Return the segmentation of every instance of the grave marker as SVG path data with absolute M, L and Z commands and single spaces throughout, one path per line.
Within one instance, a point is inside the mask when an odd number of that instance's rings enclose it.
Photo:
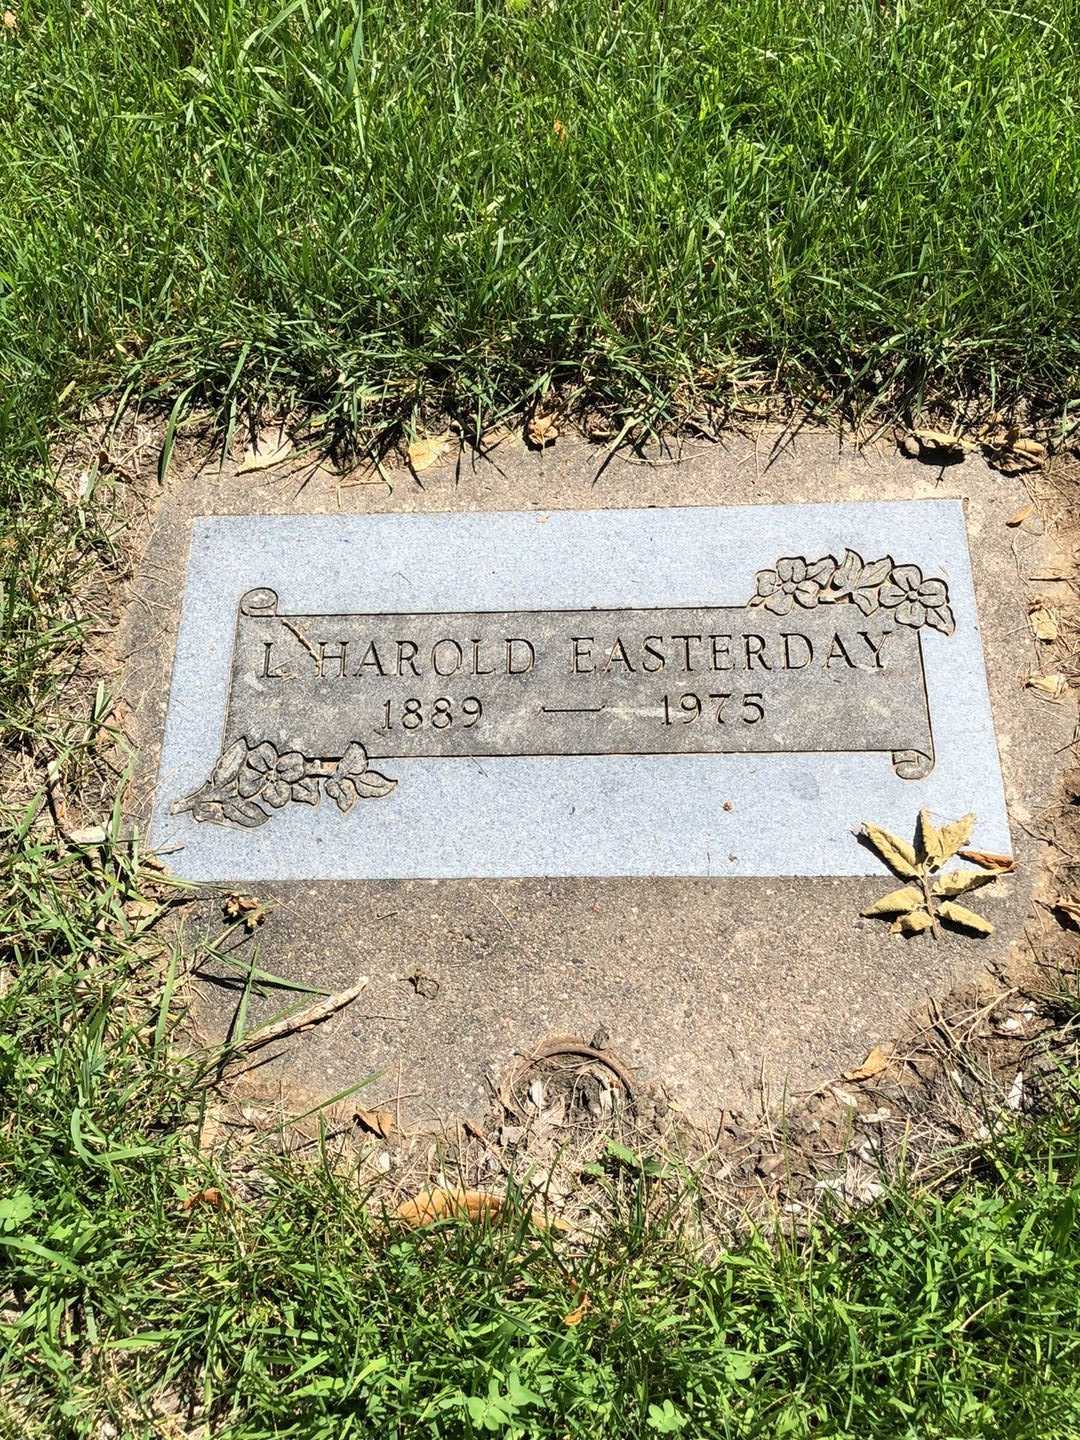
M 195 523 L 151 838 L 189 878 L 438 878 L 531 875 L 865 874 L 879 868 L 849 833 L 866 817 L 906 829 L 922 805 L 949 817 L 976 810 L 986 846 L 1010 849 L 960 502 L 918 501 L 831 505 L 301 518 L 209 518 Z

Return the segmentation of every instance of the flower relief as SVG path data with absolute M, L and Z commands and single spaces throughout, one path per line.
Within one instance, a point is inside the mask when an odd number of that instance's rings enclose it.
M 172 814 L 190 812 L 196 821 L 252 828 L 267 822 L 271 814 L 291 801 L 316 806 L 324 792 L 344 814 L 358 799 L 377 798 L 391 793 L 397 782 L 370 768 L 365 747 L 358 741 L 351 742 L 337 761 L 307 757 L 297 750 L 279 751 L 271 741 L 253 742 L 242 736 L 225 749 L 214 766 L 209 781 L 173 806 Z
M 783 557 L 773 567 L 756 573 L 756 592 L 748 603 L 784 617 L 798 607 L 809 609 L 825 604 L 852 603 L 867 617 L 881 610 L 889 611 L 896 623 L 917 629 L 927 625 L 949 636 L 955 631 L 955 620 L 948 602 L 948 591 L 944 580 L 924 577 L 918 565 L 896 565 L 890 555 L 866 563 L 858 553 L 848 548 L 840 562 L 830 555 L 812 561 L 802 557 Z

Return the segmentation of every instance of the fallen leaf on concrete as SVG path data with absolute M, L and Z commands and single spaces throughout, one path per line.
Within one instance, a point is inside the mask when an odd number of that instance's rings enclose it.
M 1051 642 L 1057 640 L 1059 633 L 1059 619 L 1056 611 L 1044 605 L 1037 604 L 1029 612 L 1029 625 L 1034 636 L 1038 641 Z
M 960 460 L 967 449 L 972 448 L 970 444 L 961 437 L 952 433 L 926 429 L 917 429 L 902 437 L 899 443 L 901 451 L 910 457 L 931 461 L 938 459 Z
M 1014 528 L 1021 526 L 1026 520 L 1030 518 L 1035 511 L 1035 507 L 1032 503 L 1022 507 L 1007 519 L 1005 523 L 1007 527 Z
M 957 820 L 946 823 L 940 830 L 940 845 L 943 862 L 954 856 L 961 847 L 967 844 L 971 838 L 976 820 L 974 813 L 970 813 Z
M 215 1187 L 208 1187 L 195 1192 L 184 1200 L 182 1208 L 186 1213 L 199 1206 L 207 1206 L 217 1209 L 222 1208 L 224 1201 L 221 1191 Z
M 1026 682 L 1026 687 L 1034 690 L 1039 694 L 1052 701 L 1059 701 L 1064 695 L 1069 685 L 1066 676 L 1060 673 L 1040 674 L 1029 676 Z
M 935 879 L 932 888 L 934 896 L 948 898 L 979 888 L 993 882 L 996 877 L 992 871 L 959 868 L 939 874 Z
M 563 1323 L 570 1328 L 576 1326 L 580 1323 L 591 1304 L 590 1297 L 586 1294 L 578 1305 L 563 1317 Z
M 553 444 L 559 435 L 558 425 L 554 416 L 536 414 L 528 421 L 525 432 L 528 443 L 535 448 L 541 449 Z
M 953 923 L 982 936 L 989 936 L 993 931 L 993 925 L 980 915 L 950 900 L 943 900 L 938 908 L 941 917 Z
M 934 918 L 926 908 L 919 908 L 901 916 L 891 927 L 892 931 L 898 931 L 907 937 L 914 936 L 934 927 Z
M 862 912 L 864 917 L 871 918 L 904 914 L 922 904 L 924 899 L 923 891 L 915 886 L 907 886 L 888 893 Z
M 974 849 L 962 849 L 958 851 L 959 857 L 984 868 L 999 873 L 1006 873 L 1014 871 L 1016 867 L 1016 863 L 1013 857 L 1006 855 Z
M 280 464 L 292 454 L 294 447 L 293 441 L 278 427 L 273 427 L 262 433 L 246 451 L 245 456 L 238 470 L 240 474 L 263 470 Z
M 916 878 L 918 874 L 915 849 L 907 842 L 891 834 L 878 826 L 864 822 L 861 828 L 861 833 L 890 868 L 903 879 Z
M 870 1050 L 862 1064 L 843 1074 L 843 1079 L 847 1081 L 863 1081 L 873 1078 L 884 1071 L 888 1066 L 891 1060 L 891 1052 L 879 1046 L 875 1046 Z
M 440 436 L 418 438 L 409 445 L 407 451 L 409 463 L 414 471 L 421 472 L 431 467 L 439 460 L 446 450 L 448 437 L 444 434 Z
M 916 855 L 920 864 L 925 862 L 932 870 L 941 865 L 946 857 L 945 844 L 943 835 L 931 821 L 929 811 L 923 807 L 918 814 L 916 833 Z
M 266 912 L 254 896 L 230 893 L 223 903 L 223 914 L 226 919 L 233 922 L 242 920 L 247 930 L 252 931 L 265 921 Z
M 996 878 L 993 871 L 958 870 L 942 873 L 942 866 L 957 853 L 966 853 L 961 849 L 971 837 L 976 819 L 974 813 L 936 827 L 925 807 L 918 812 L 914 847 L 876 826 L 864 824 L 861 833 L 893 871 L 918 883 L 890 892 L 861 913 L 868 917 L 895 917 L 890 932 L 911 936 L 928 931 L 935 933 L 938 918 L 984 935 L 991 933 L 993 927 L 979 916 L 946 898 L 986 884 Z
M 364 1130 L 382 1139 L 389 1139 L 395 1128 L 395 1119 L 392 1112 L 384 1109 L 376 1110 L 362 1110 L 355 1111 L 354 1118 L 355 1122 Z

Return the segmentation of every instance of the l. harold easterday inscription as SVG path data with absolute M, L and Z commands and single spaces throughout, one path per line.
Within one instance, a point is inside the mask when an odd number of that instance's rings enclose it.
M 867 874 L 879 866 L 851 834 L 865 818 L 904 834 L 920 807 L 947 817 L 976 812 L 981 846 L 1007 853 L 1010 843 L 961 502 L 935 501 L 494 513 L 207 517 L 194 523 L 150 836 L 180 875 L 196 880 Z
M 754 592 L 743 606 L 370 614 L 283 614 L 273 588 L 254 587 L 239 601 L 223 747 L 204 784 L 172 807 L 202 822 L 255 828 L 287 804 L 319 805 L 325 798 L 346 813 L 356 801 L 388 797 L 398 779 L 371 762 L 404 758 L 845 751 L 883 751 L 902 779 L 925 779 L 935 764 L 920 637 L 927 626 L 949 636 L 956 628 L 945 581 L 888 555 L 867 561 L 851 547 L 839 556 L 785 556 L 757 574 Z

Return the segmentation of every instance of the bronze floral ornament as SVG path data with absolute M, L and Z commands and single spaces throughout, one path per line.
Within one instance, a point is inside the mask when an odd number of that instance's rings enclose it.
M 866 563 L 858 553 L 849 548 L 840 562 L 830 554 L 813 561 L 799 556 L 782 557 L 773 568 L 758 572 L 749 606 L 760 606 L 780 617 L 791 613 L 797 606 L 807 610 L 825 604 L 852 603 L 865 617 L 886 609 L 897 624 L 917 629 L 927 625 L 949 636 L 955 632 L 955 620 L 948 602 L 948 588 L 942 579 L 925 577 L 917 565 L 896 565 L 890 555 Z
M 207 783 L 172 806 L 171 814 L 190 812 L 195 821 L 252 828 L 264 824 L 274 812 L 291 802 L 317 806 L 324 791 L 342 813 L 347 812 L 358 798 L 377 798 L 389 794 L 398 782 L 370 768 L 365 747 L 358 740 L 350 743 L 340 758 L 320 759 L 305 756 L 297 750 L 280 752 L 270 741 L 253 742 L 241 736 L 219 758 Z

